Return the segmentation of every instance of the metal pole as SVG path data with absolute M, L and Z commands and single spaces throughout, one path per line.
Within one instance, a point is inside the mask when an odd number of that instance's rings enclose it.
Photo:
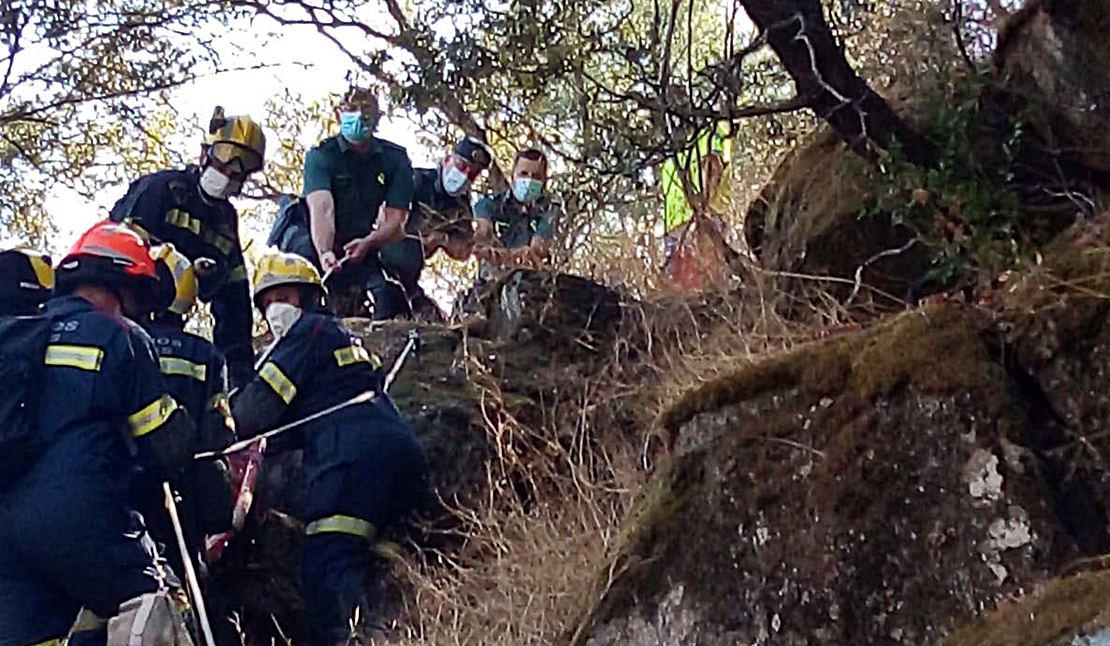
M 406 361 L 409 354 L 419 345 L 420 339 L 416 329 L 411 329 L 407 335 L 407 341 L 401 352 L 397 357 L 383 381 L 383 391 L 388 392 L 389 388 L 395 380 L 401 369 Z
M 172 523 L 185 570 L 184 574 L 193 604 L 193 610 L 196 615 L 207 646 L 216 646 L 200 587 L 185 538 L 173 492 L 168 482 L 162 483 L 166 507 Z

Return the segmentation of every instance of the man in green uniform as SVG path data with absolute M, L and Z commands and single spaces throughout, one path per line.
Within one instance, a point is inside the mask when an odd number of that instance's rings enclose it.
M 304 191 L 311 239 L 320 269 L 335 274 L 329 285 L 337 315 L 348 316 L 361 314 L 366 290 L 370 291 L 374 303 L 373 314 L 376 320 L 390 319 L 408 311 L 407 299 L 400 284 L 384 272 L 378 251 L 385 245 L 404 238 L 408 210 L 413 197 L 413 170 L 404 147 L 373 136 L 380 114 L 376 98 L 368 89 L 352 88 L 337 108 L 340 134 L 326 139 L 307 153 L 304 166 Z
M 542 151 L 529 147 L 518 153 L 513 166 L 511 188 L 500 193 L 484 197 L 475 204 L 474 211 L 477 226 L 475 234 L 476 243 L 475 254 L 482 262 L 479 272 L 479 283 L 487 279 L 490 265 L 538 264 L 547 260 L 556 222 L 561 212 L 561 205 L 545 192 L 548 176 L 548 160 Z
M 406 238 L 385 246 L 380 253 L 386 267 L 403 285 L 414 317 L 435 321 L 443 321 L 443 315 L 434 301 L 425 294 L 418 282 L 426 261 L 441 249 L 449 256 L 462 262 L 470 258 L 473 244 L 473 222 L 470 186 L 473 180 L 488 168 L 492 160 L 492 154 L 486 144 L 472 137 L 464 137 L 435 168 L 419 168 L 414 170 L 414 198 L 406 226 Z

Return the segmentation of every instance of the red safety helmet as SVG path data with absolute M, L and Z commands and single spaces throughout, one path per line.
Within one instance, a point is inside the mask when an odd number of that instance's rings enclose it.
M 101 221 L 82 234 L 56 268 L 57 288 L 61 293 L 68 293 L 78 284 L 97 284 L 116 291 L 123 289 L 130 289 L 143 308 L 151 307 L 158 293 L 159 277 L 155 261 L 151 257 L 147 243 L 140 235 L 126 225 L 109 221 Z

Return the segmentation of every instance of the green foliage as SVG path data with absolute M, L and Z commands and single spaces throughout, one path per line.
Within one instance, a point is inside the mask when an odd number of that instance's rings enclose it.
M 160 93 L 218 68 L 218 56 L 201 34 L 203 26 L 234 15 L 215 5 L 192 4 L 188 1 L 114 0 L 92 3 L 69 0 L 29 0 L 6 8 L 0 21 L 0 39 L 7 53 L 0 61 L 0 188 L 6 198 L 0 206 L 0 225 L 30 241 L 41 242 L 50 231 L 42 203 L 56 182 L 63 182 L 91 194 L 105 185 L 128 177 L 118 155 L 105 155 L 105 151 L 129 151 L 136 130 L 164 98 Z
M 1044 242 L 1042 227 L 1023 212 L 1020 196 L 1014 184 L 1020 154 L 1029 136 L 1022 115 L 1010 115 L 1000 142 L 987 130 L 988 122 L 996 116 L 984 99 L 987 78 L 970 73 L 940 78 L 930 91 L 919 95 L 914 111 L 922 115 L 921 131 L 937 143 L 942 155 L 933 167 L 919 167 L 907 162 L 896 145 L 870 173 L 876 189 L 872 200 L 861 209 L 861 216 L 889 214 L 894 225 L 910 227 L 922 242 L 931 246 L 937 254 L 931 278 L 945 284 L 960 282 L 979 269 L 993 274 L 1009 268 L 1032 253 L 1036 246 Z
M 0 206 L 0 223 L 39 240 L 50 231 L 41 203 L 56 182 L 90 197 L 158 168 L 179 165 L 194 158 L 199 131 L 191 116 L 176 112 L 172 92 L 198 76 L 226 70 L 220 55 L 265 65 L 268 31 L 312 28 L 325 48 L 338 47 L 365 83 L 369 78 L 394 106 L 416 120 L 430 149 L 446 149 L 464 132 L 486 136 L 503 171 L 519 148 L 535 144 L 553 153 L 551 188 L 567 206 L 556 253 L 563 269 L 601 279 L 618 277 L 640 291 L 653 286 L 661 256 L 658 241 L 662 211 L 656 168 L 663 160 L 688 146 L 696 131 L 725 117 L 735 122 L 732 198 L 738 207 L 756 195 L 784 152 L 815 124 L 814 116 L 795 107 L 742 119 L 729 116 L 752 105 L 773 107 L 793 97 L 794 83 L 772 52 L 758 46 L 740 0 L 651 3 L 622 0 L 532 0 L 499 6 L 473 0 L 387 0 L 370 6 L 359 0 L 207 3 L 200 0 L 108 0 L 89 11 L 86 3 L 33 0 L 20 6 L 0 32 L 9 48 L 10 77 L 0 88 L 0 187 L 10 199 Z M 929 0 L 882 4 L 830 0 L 824 3 L 829 20 L 862 75 L 881 87 L 918 76 L 957 59 L 950 35 L 936 28 L 942 12 Z M 332 97 L 305 96 L 295 87 L 269 103 L 267 115 L 254 115 L 276 132 L 265 172 L 245 190 L 262 221 L 274 215 L 271 198 L 299 190 L 303 152 L 329 130 Z M 496 171 L 479 190 L 503 188 L 503 177 Z M 739 215 L 725 223 L 740 228 Z

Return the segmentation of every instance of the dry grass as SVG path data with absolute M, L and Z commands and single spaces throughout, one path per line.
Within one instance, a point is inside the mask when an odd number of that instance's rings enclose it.
M 493 379 L 486 379 L 474 365 L 471 380 L 484 390 L 486 430 L 499 449 L 487 472 L 489 494 L 478 506 L 453 509 L 460 548 L 448 550 L 424 550 L 398 568 L 406 593 L 404 615 L 381 643 L 394 645 L 439 644 L 546 644 L 566 642 L 589 599 L 628 511 L 666 446 L 650 440 L 659 436 L 657 418 L 683 392 L 770 353 L 780 352 L 853 320 L 851 313 L 835 307 L 824 308 L 818 291 L 808 300 L 809 322 L 794 322 L 782 317 L 783 307 L 795 306 L 774 289 L 775 276 L 764 276 L 696 295 L 662 295 L 629 308 L 623 332 L 605 366 L 574 386 L 562 383 L 559 400 L 544 402 L 544 428 L 532 428 L 510 414 Z
M 587 588 L 617 528 L 631 491 L 615 492 L 597 483 L 583 483 L 528 510 L 516 503 L 471 510 L 456 510 L 465 525 L 466 543 L 460 554 L 426 553 L 424 563 L 408 563 L 403 576 L 411 590 L 407 605 L 408 611 L 395 635 L 384 644 L 546 644 L 556 642 L 581 609 Z

